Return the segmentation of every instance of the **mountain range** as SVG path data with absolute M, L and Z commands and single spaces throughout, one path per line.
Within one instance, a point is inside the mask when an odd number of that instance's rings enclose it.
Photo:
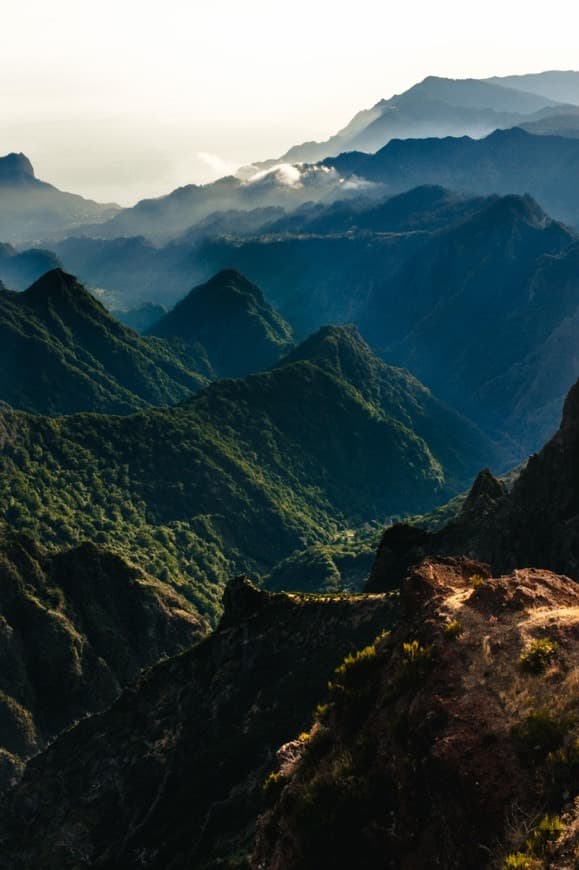
M 22 294 L 0 289 L 0 399 L 16 408 L 44 413 L 69 413 L 77 411 L 96 411 L 112 413 L 126 413 L 151 406 L 177 402 L 200 388 L 208 379 L 186 367 L 168 345 L 155 339 L 144 339 L 117 321 L 71 276 L 57 269 L 47 273 Z
M 325 142 L 311 142 L 293 147 L 276 161 L 283 163 L 316 162 L 330 156 L 353 151 L 376 152 L 392 139 L 405 139 L 456 136 L 482 137 L 497 129 L 504 129 L 567 113 L 576 115 L 579 104 L 579 72 L 564 73 L 548 73 L 482 80 L 470 79 L 452 79 L 429 76 L 403 93 L 380 101 L 371 108 L 358 113 L 344 128 Z
M 361 192 L 377 194 L 397 191 L 376 184 L 375 168 L 356 160 L 357 172 L 352 172 L 352 159 L 328 163 L 326 158 L 352 152 L 374 153 L 394 140 L 414 140 L 451 137 L 485 137 L 495 131 L 524 127 L 530 132 L 557 138 L 575 137 L 579 114 L 579 73 L 568 72 L 485 80 L 459 80 L 429 77 L 404 92 L 359 113 L 342 131 L 324 143 L 310 143 L 292 148 L 281 158 L 246 168 L 238 177 L 226 177 L 206 186 L 186 185 L 160 198 L 143 200 L 133 207 L 121 209 L 113 205 L 101 205 L 60 191 L 36 178 L 30 161 L 22 154 L 8 154 L 0 164 L 0 182 L 3 205 L 0 223 L 0 239 L 6 242 L 60 239 L 82 227 L 83 235 L 112 238 L 142 235 L 161 241 L 174 237 L 196 224 L 206 222 L 205 232 L 216 226 L 213 213 L 295 208 L 304 202 L 355 197 Z M 493 186 L 494 175 L 487 173 L 472 186 L 459 177 L 449 179 L 430 167 L 430 176 L 417 180 L 407 184 L 403 173 L 400 180 L 408 187 L 421 183 L 438 183 L 478 191 L 485 184 L 484 192 L 532 193 L 558 218 L 577 224 L 577 204 L 565 201 L 564 191 L 550 189 L 557 184 L 552 173 L 547 179 L 534 178 L 531 165 L 526 169 L 526 187 L 521 190 L 512 162 L 503 168 L 507 176 Z M 569 159 L 563 145 L 545 147 L 545 166 L 562 152 L 561 159 Z M 481 154 L 474 148 L 469 158 L 475 161 Z M 410 158 L 404 153 L 397 158 L 403 165 Z M 223 230 L 228 220 L 218 219 Z M 238 228 L 243 222 L 235 218 Z
M 204 186 L 188 185 L 155 200 L 144 200 L 97 225 L 82 227 L 83 234 L 101 239 L 142 235 L 160 245 L 176 238 L 216 213 L 255 212 L 263 217 L 273 207 L 290 211 L 307 202 L 327 202 L 356 199 L 361 196 L 383 198 L 425 184 L 439 184 L 455 190 L 483 194 L 531 193 L 553 216 L 579 227 L 579 204 L 576 186 L 565 184 L 562 179 L 577 172 L 579 154 L 577 138 L 558 135 L 535 135 L 518 127 L 493 131 L 479 139 L 466 136 L 391 139 L 374 153 L 348 151 L 312 164 L 279 163 L 245 178 L 228 177 Z M 243 215 L 238 215 L 237 224 L 243 226 Z
M 577 681 L 577 565 L 574 532 L 577 520 L 579 409 L 579 382 L 569 394 L 560 431 L 521 473 L 510 493 L 486 471 L 479 476 L 458 520 L 430 538 L 418 528 L 395 526 L 384 534 L 366 596 L 318 597 L 264 593 L 242 576 L 231 581 L 225 591 L 223 616 L 215 634 L 189 652 L 153 669 L 109 711 L 79 724 L 28 765 L 21 782 L 3 798 L 0 867 L 23 868 L 39 858 L 46 867 L 78 866 L 177 867 L 309 870 L 310 866 L 461 867 L 483 870 L 498 866 L 561 870 L 572 865 L 578 846 L 576 805 Z M 491 557 L 491 564 L 437 553 L 457 546 Z M 391 591 L 402 579 L 400 616 Z M 349 638 L 359 646 L 339 663 Z M 522 566 L 505 575 L 505 563 Z M 572 576 L 553 574 L 555 566 Z
M 24 154 L 12 153 L 0 158 L 0 239 L 5 242 L 30 242 L 60 234 L 85 223 L 108 220 L 118 211 L 119 207 L 113 204 L 100 204 L 77 195 L 63 192 L 49 184 L 36 178 L 32 164 Z
M 198 246 L 175 242 L 158 250 L 138 239 L 117 242 L 104 240 L 69 240 L 56 248 L 59 258 L 69 260 L 91 284 L 103 280 L 125 289 L 125 298 L 136 303 L 156 287 L 164 288 L 156 301 L 171 304 L 181 286 L 222 268 L 239 270 L 264 289 L 279 315 L 243 293 L 234 297 L 247 306 L 242 318 L 234 320 L 241 336 L 256 327 L 261 331 L 256 360 L 249 365 L 248 347 L 238 349 L 228 337 L 226 351 L 239 357 L 233 367 L 216 365 L 216 373 L 240 375 L 272 363 L 291 339 L 291 328 L 279 319 L 280 313 L 301 338 L 326 323 L 354 322 L 385 361 L 409 368 L 449 404 L 475 420 L 490 435 L 510 444 L 513 462 L 520 461 L 529 450 L 536 450 L 557 424 L 565 394 L 578 375 L 573 325 L 577 317 L 577 233 L 549 217 L 529 196 L 469 196 L 428 184 L 378 202 L 366 201 L 305 206 L 263 228 L 263 233 L 250 239 L 232 237 L 200 242 Z M 196 290 L 160 323 L 147 327 L 151 335 L 163 330 L 191 348 L 183 363 L 203 375 L 211 375 L 220 310 L 213 277 L 200 296 Z M 191 352 L 208 329 L 203 354 Z M 202 298 L 210 300 L 215 312 L 198 306 Z
M 388 362 L 405 366 L 415 373 L 443 399 L 477 421 L 491 435 L 511 441 L 514 462 L 539 446 L 558 423 L 565 394 L 578 375 L 573 329 L 578 303 L 577 232 L 550 218 L 529 196 L 465 197 L 428 185 L 354 211 L 344 206 L 307 210 L 296 216 L 292 233 L 268 234 L 252 240 L 206 242 L 199 251 L 199 259 L 212 269 L 219 263 L 238 268 L 268 289 L 268 297 L 300 335 L 325 322 L 354 321 L 373 348 Z
M 190 185 L 126 209 L 89 202 L 39 181 L 24 154 L 0 158 L 0 671 L 0 869 L 202 870 L 387 870 L 570 870 L 579 866 L 579 359 L 579 72 L 551 72 L 482 80 L 428 79 L 358 115 L 327 143 L 309 143 L 208 185 Z
M 519 128 L 499 130 L 482 139 L 460 138 L 394 140 L 374 154 L 351 153 L 328 159 L 322 163 L 341 177 L 355 176 L 380 185 L 393 194 L 424 184 L 439 184 L 455 190 L 486 194 L 531 194 L 553 216 L 579 228 L 579 206 L 576 186 L 567 184 L 567 179 L 575 177 L 579 166 L 579 144 L 576 139 L 557 136 L 534 136 Z
M 233 569 L 247 566 L 255 574 L 268 573 L 277 563 L 305 545 L 331 539 L 339 528 L 426 510 L 465 488 L 483 464 L 501 468 L 505 457 L 477 428 L 441 403 L 406 371 L 385 365 L 370 350 L 353 327 L 325 327 L 268 372 L 239 380 L 220 380 L 179 405 L 123 417 L 79 414 L 54 419 L 8 410 L 0 411 L 0 517 L 45 545 L 70 546 L 87 539 L 116 549 L 162 580 L 174 584 L 195 603 L 200 613 L 215 618 L 224 580 Z

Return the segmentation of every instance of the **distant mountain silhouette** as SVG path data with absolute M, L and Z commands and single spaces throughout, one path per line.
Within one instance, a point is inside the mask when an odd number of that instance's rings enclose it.
M 107 219 L 119 211 L 119 207 L 111 204 L 103 205 L 74 194 L 66 193 L 36 178 L 32 164 L 25 155 L 12 153 L 0 158 L 0 239 L 9 242 L 28 242 L 57 235 L 66 230 L 88 223 Z
M 570 108 L 561 114 L 553 115 L 543 119 L 531 122 L 527 122 L 520 125 L 521 128 L 534 135 L 544 135 L 561 136 L 569 138 L 575 138 L 579 137 L 579 106 L 574 112 Z
M 440 184 L 455 190 L 468 190 L 478 193 L 531 193 L 551 215 L 579 228 L 579 186 L 570 182 L 579 173 L 579 142 L 573 139 L 553 136 L 534 136 L 518 128 L 497 131 L 481 140 L 462 138 L 394 140 L 375 154 L 350 153 L 325 161 L 324 165 L 334 168 L 342 176 L 355 175 L 384 185 L 393 194 L 423 184 Z
M 0 278 L 4 284 L 14 290 L 24 290 L 45 273 L 61 266 L 59 259 L 52 251 L 35 248 L 19 252 L 9 244 L 0 244 Z
M 477 213 L 453 227 L 433 235 L 418 257 L 411 258 L 394 278 L 376 289 L 368 305 L 364 330 L 375 346 L 381 346 L 386 359 L 406 366 L 450 403 L 496 434 L 506 433 L 520 444 L 521 452 L 538 447 L 557 424 L 564 396 L 579 374 L 579 356 L 573 346 L 569 320 L 579 318 L 579 273 L 577 269 L 578 236 L 548 217 L 530 197 L 509 196 L 492 201 Z
M 535 94 L 548 99 L 563 103 L 579 105 L 579 71 L 546 71 L 545 72 L 501 77 L 493 77 L 485 80 L 490 83 Z
M 531 91 L 525 93 L 519 85 L 512 87 L 500 80 L 452 79 L 430 76 L 402 93 L 380 101 L 370 109 L 358 113 L 347 126 L 325 142 L 309 142 L 293 147 L 280 158 L 278 162 L 314 162 L 349 151 L 357 150 L 373 153 L 395 138 L 439 137 L 468 135 L 477 137 L 486 135 L 498 128 L 508 128 L 555 111 L 559 99 Z M 271 165 L 277 161 L 268 161 L 260 166 Z

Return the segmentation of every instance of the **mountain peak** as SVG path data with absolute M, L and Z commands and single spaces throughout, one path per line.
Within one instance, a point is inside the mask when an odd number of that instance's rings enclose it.
M 198 296 L 204 294 L 213 294 L 217 293 L 230 295 L 237 293 L 246 293 L 263 304 L 264 298 L 260 289 L 246 278 L 242 273 L 235 269 L 228 268 L 221 270 L 217 273 L 204 284 L 197 287 L 192 290 L 189 296 Z
M 579 380 L 570 390 L 565 400 L 561 425 L 558 434 L 559 438 L 567 438 L 572 435 L 576 436 L 579 431 Z
M 43 301 L 61 299 L 84 299 L 96 302 L 93 297 L 75 277 L 59 268 L 55 268 L 41 276 L 23 295 L 28 301 Z
M 521 219 L 528 223 L 539 226 L 544 226 L 550 219 L 533 197 L 528 194 L 521 195 L 515 194 L 509 194 L 497 199 L 489 205 L 487 213 L 495 219 L 505 218 L 510 219 Z
M 504 196 L 495 196 L 489 197 L 487 204 L 460 226 L 457 232 L 473 234 L 478 229 L 487 232 L 505 233 L 517 226 L 524 226 L 537 230 L 542 230 L 557 223 L 547 215 L 533 197 L 528 194 L 508 194 Z
M 0 159 L 0 181 L 4 182 L 13 183 L 36 178 L 33 167 L 29 159 L 22 153 L 10 153 Z
M 222 377 L 238 377 L 269 368 L 291 347 L 293 340 L 291 328 L 265 299 L 261 290 L 235 269 L 224 269 L 203 284 L 196 287 L 150 329 L 148 334 L 168 339 L 175 339 L 191 347 L 202 345 L 216 374 Z
M 310 336 L 291 352 L 281 361 L 279 365 L 287 365 L 295 362 L 306 361 L 326 364 L 330 362 L 337 366 L 345 352 L 359 357 L 374 358 L 371 350 L 354 324 L 346 324 L 342 325 L 330 325 L 324 326 Z
M 223 612 L 220 627 L 237 624 L 253 615 L 260 610 L 271 596 L 268 592 L 259 588 L 245 575 L 234 576 L 228 583 L 223 593 Z

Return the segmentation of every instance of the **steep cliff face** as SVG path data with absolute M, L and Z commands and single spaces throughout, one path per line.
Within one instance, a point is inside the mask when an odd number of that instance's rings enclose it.
M 410 567 L 428 555 L 453 555 L 464 554 L 489 562 L 497 572 L 527 566 L 543 567 L 579 579 L 579 381 L 567 395 L 560 429 L 538 454 L 532 456 L 510 492 L 487 471 L 480 473 L 459 516 L 438 532 L 434 533 L 403 524 L 394 525 L 384 533 L 367 586 L 368 591 L 391 588 L 401 581 Z
M 23 780 L 6 797 L 0 816 L 0 867 L 13 869 L 43 866 L 44 870 L 95 866 L 111 868 L 168 868 L 235 867 L 251 846 L 256 817 L 263 808 L 263 783 L 273 764 L 275 750 L 310 723 L 311 712 L 336 664 L 349 652 L 364 645 L 394 621 L 394 605 L 390 596 L 306 596 L 265 593 L 240 577 L 225 590 L 223 619 L 215 633 L 190 651 L 151 670 L 106 713 L 83 721 L 28 764 Z
M 191 604 L 178 593 L 124 562 L 121 558 L 91 544 L 51 555 L 28 538 L 0 529 L 0 789 L 6 786 L 21 772 L 23 761 L 43 748 L 54 736 L 83 716 L 107 708 L 118 696 L 122 687 L 133 681 L 142 669 L 191 645 L 208 630 Z
M 359 867 L 411 870 L 433 868 L 572 867 L 554 856 L 570 855 L 577 842 L 573 800 L 577 792 L 579 621 L 579 588 L 573 580 L 533 568 L 492 579 L 487 565 L 464 559 L 427 560 L 409 576 L 403 588 L 404 614 L 396 630 L 356 656 L 346 660 L 334 675 L 329 695 L 311 732 L 294 743 L 291 753 L 281 754 L 277 782 L 278 794 L 258 825 L 257 847 L 251 866 L 257 870 L 309 870 L 314 867 L 348 868 Z

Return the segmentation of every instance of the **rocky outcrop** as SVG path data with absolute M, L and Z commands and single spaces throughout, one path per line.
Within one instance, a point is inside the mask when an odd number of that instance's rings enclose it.
M 574 867 L 554 860 L 556 852 L 571 854 L 573 831 L 573 799 L 577 792 L 576 768 L 579 644 L 579 586 L 568 578 L 537 569 L 518 570 L 506 576 L 491 578 L 489 566 L 466 559 L 428 559 L 409 576 L 403 587 L 404 616 L 395 630 L 336 670 L 325 707 L 319 708 L 318 721 L 279 766 L 276 797 L 259 823 L 257 847 L 251 866 L 257 870 L 308 870 L 313 867 L 368 868 L 475 870 L 494 867 Z M 505 863 L 512 854 L 527 856 L 528 863 Z
M 216 631 L 192 650 L 153 668 L 106 713 L 84 720 L 28 764 L 23 780 L 6 797 L 0 813 L 0 867 L 13 869 L 43 866 L 44 870 L 83 867 L 131 868 L 242 867 L 242 856 L 251 849 L 255 819 L 264 808 L 263 784 L 275 761 L 275 750 L 311 724 L 311 711 L 322 694 L 334 667 L 347 653 L 369 642 L 395 618 L 391 596 L 303 596 L 261 592 L 245 578 L 237 578 L 226 589 L 223 620 Z
M 535 566 L 559 572 L 579 580 L 579 381 L 571 390 L 566 400 L 561 426 L 556 434 L 537 455 L 532 456 L 510 491 L 487 471 L 481 472 L 457 518 L 435 534 L 402 523 L 385 530 L 367 586 L 371 592 L 393 587 L 400 583 L 410 568 L 427 555 L 467 555 L 490 563 L 495 571 L 507 571 L 516 567 Z

